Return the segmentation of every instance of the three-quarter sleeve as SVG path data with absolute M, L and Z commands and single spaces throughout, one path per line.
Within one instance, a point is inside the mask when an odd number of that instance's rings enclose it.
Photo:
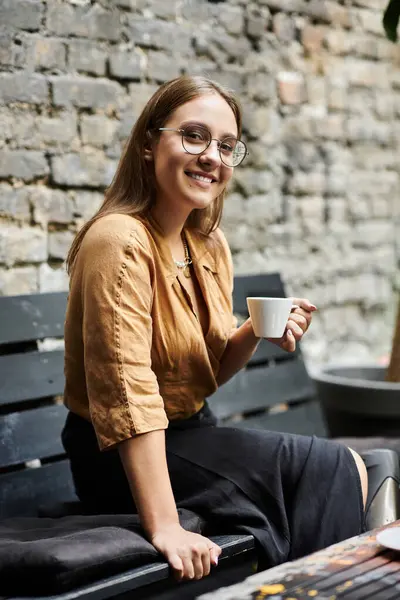
M 151 315 L 153 294 L 154 264 L 151 249 L 140 233 L 140 225 L 134 224 L 130 230 L 123 227 L 121 231 L 114 227 L 96 231 L 96 223 L 86 235 L 80 251 L 79 259 L 82 275 L 82 328 L 86 385 L 91 419 L 97 434 L 100 448 L 105 449 L 134 435 L 168 427 L 168 422 L 156 376 L 151 367 L 152 323 Z

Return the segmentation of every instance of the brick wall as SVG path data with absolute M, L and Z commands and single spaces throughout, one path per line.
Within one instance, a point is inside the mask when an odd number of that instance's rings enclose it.
M 351 0 L 340 2 L 325 0 L 228 0 L 220 3 L 199 0 L 0 0 L 0 294 L 14 294 L 63 289 L 67 284 L 63 261 L 75 231 L 95 210 L 114 171 L 122 145 L 139 112 L 156 85 L 183 72 L 204 73 L 237 90 L 245 108 L 245 135 L 251 154 L 244 167 L 237 170 L 225 211 L 224 227 L 230 241 L 238 274 L 280 270 L 290 293 L 307 296 L 321 308 L 303 345 L 311 363 L 328 360 L 377 357 L 389 350 L 394 313 L 393 291 L 399 250 L 399 209 L 398 144 L 400 105 L 400 50 L 384 38 L 380 19 L 386 0 Z

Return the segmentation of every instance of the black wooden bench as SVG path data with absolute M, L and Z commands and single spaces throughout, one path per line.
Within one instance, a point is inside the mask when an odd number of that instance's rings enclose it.
M 62 337 L 67 294 L 62 292 L 0 298 L 0 521 L 12 517 L 29 516 L 46 513 L 50 504 L 76 510 L 77 500 L 74 493 L 69 468 L 59 439 L 66 413 L 62 400 L 64 382 Z M 305 434 L 325 435 L 326 431 L 318 404 L 315 399 L 313 384 L 307 373 L 299 348 L 292 355 L 263 340 L 248 367 L 220 389 L 210 400 L 211 407 L 224 423 Z M 100 599 L 121 596 L 135 590 L 131 597 L 164 599 L 193 598 L 202 593 L 240 580 L 253 572 L 256 559 L 254 540 L 250 535 L 231 535 L 212 538 L 224 549 L 219 566 L 207 579 L 177 585 L 170 576 L 167 564 L 160 561 L 135 568 L 69 592 L 52 596 L 53 600 Z M 247 315 L 246 296 L 284 296 L 284 291 L 279 274 L 235 278 L 234 309 L 238 315 Z M 2 592 L 0 579 L 0 600 L 7 595 Z

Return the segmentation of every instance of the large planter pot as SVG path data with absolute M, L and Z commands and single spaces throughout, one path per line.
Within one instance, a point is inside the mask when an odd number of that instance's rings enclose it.
M 377 436 L 400 437 L 400 383 L 390 383 L 385 381 L 385 368 L 376 365 L 370 366 L 331 366 L 323 368 L 319 373 L 313 376 L 324 416 L 331 437 L 364 437 Z

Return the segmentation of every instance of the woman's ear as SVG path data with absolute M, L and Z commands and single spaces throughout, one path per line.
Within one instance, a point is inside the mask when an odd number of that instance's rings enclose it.
M 144 159 L 147 161 L 153 161 L 153 154 L 152 149 L 148 148 L 145 148 L 144 153 Z

